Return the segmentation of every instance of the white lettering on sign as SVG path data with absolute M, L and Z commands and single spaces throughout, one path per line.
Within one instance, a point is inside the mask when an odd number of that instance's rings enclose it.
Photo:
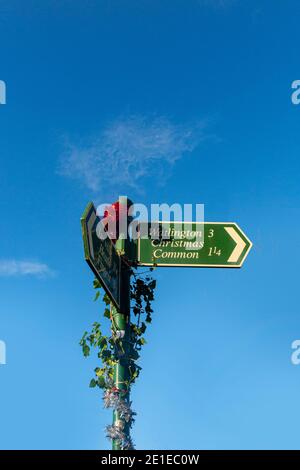
M 194 251 L 190 252 L 185 251 L 185 252 L 164 251 L 161 249 L 158 249 L 154 250 L 153 255 L 155 259 L 161 258 L 162 259 L 172 259 L 170 258 L 177 259 L 198 259 L 199 257 L 199 253 Z

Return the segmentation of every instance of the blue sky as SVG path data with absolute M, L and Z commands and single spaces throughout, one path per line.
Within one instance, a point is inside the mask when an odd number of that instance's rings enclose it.
M 206 221 L 236 221 L 253 242 L 253 248 L 241 270 L 162 269 L 155 272 L 158 281 L 153 322 L 141 360 L 143 371 L 132 393 L 134 408 L 138 414 L 132 435 L 138 449 L 191 449 L 300 448 L 298 435 L 300 366 L 291 365 L 291 343 L 300 337 L 298 279 L 300 222 L 299 161 L 300 106 L 291 104 L 291 83 L 299 78 L 299 1 L 274 2 L 270 0 L 165 0 L 65 1 L 2 0 L 0 4 L 0 78 L 7 84 L 7 104 L 0 106 L 1 243 L 0 248 L 0 339 L 7 344 L 7 365 L 0 365 L 0 447 L 7 449 L 91 449 L 110 448 L 102 430 L 112 417 L 102 409 L 101 394 L 87 387 L 97 359 L 83 359 L 78 343 L 80 336 L 101 315 L 101 305 L 93 303 L 92 275 L 84 262 L 79 219 L 88 201 L 115 200 L 119 194 L 126 194 L 137 203 L 204 203 Z

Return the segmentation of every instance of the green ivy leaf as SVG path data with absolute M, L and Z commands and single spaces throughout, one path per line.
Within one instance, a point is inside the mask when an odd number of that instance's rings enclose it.
M 110 310 L 107 308 L 105 308 L 104 313 L 104 317 L 108 318 L 109 320 L 110 318 Z
M 85 357 L 89 356 L 90 352 L 90 347 L 86 344 L 84 344 L 82 348 L 83 348 L 83 353 Z
M 85 332 L 79 343 L 80 346 L 83 346 L 86 341 L 85 341 L 88 334 L 88 332 Z
M 107 349 L 103 350 L 102 350 L 100 354 L 101 354 L 101 358 L 103 359 L 107 359 L 111 358 L 111 354 L 112 354 L 110 350 L 105 350 Z
M 143 345 L 144 345 L 148 342 L 144 339 L 146 338 L 141 338 L 138 340 L 138 344 Z
M 105 388 L 106 384 L 106 382 L 103 376 L 102 376 L 98 378 L 97 382 L 98 386 L 102 389 Z
M 99 289 L 103 287 L 102 286 L 99 280 L 95 278 L 93 282 L 93 286 L 95 289 Z
M 107 348 L 107 341 L 106 337 L 103 336 L 99 339 L 98 344 L 99 348 L 102 349 L 102 350 Z
M 90 382 L 89 388 L 90 387 L 91 388 L 95 388 L 97 384 L 96 380 L 94 379 L 93 378 Z
M 104 376 L 105 372 L 105 368 L 96 368 L 95 371 L 95 375 L 96 373 L 97 377 L 100 377 Z
M 95 297 L 94 296 L 94 301 L 97 301 L 100 295 L 100 291 L 97 291 Z

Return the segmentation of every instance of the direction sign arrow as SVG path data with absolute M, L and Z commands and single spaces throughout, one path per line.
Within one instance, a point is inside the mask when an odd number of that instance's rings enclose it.
M 241 267 L 253 244 L 235 222 L 193 222 L 185 225 L 183 222 L 152 222 L 152 224 L 140 223 L 140 235 L 138 239 L 138 264 L 148 266 L 183 267 Z
M 237 262 L 241 255 L 247 243 L 243 240 L 234 227 L 224 227 L 225 229 L 236 243 L 236 246 L 227 261 L 230 262 Z
M 100 220 L 96 213 L 95 206 L 91 203 L 89 203 L 81 219 L 82 230 L 84 245 L 84 249 L 85 259 L 115 306 L 120 310 L 120 297 L 121 289 L 120 285 L 121 281 L 121 259 L 117 252 L 113 243 L 109 237 L 102 240 L 97 236 L 96 227 Z

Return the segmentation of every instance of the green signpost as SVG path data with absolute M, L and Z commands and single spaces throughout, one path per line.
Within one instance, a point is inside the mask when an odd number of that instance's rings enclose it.
M 159 222 L 150 224 L 140 224 L 140 236 L 138 239 L 138 249 L 137 260 L 139 265 L 147 266 L 170 267 L 241 267 L 252 245 L 252 244 L 236 223 L 218 222 L 208 222 L 190 223 L 186 225 L 182 222 Z
M 81 219 L 82 232 L 83 236 L 85 258 L 90 267 L 100 282 L 110 298 L 113 304 L 119 309 L 121 304 L 121 259 L 117 252 L 113 243 L 108 237 L 102 240 L 97 236 L 96 229 L 100 220 L 96 213 L 95 206 L 91 203 L 89 203 Z
M 87 262 L 105 290 L 111 301 L 111 317 L 113 334 L 119 333 L 119 345 L 124 353 L 114 366 L 114 373 L 113 380 L 115 393 L 122 397 L 129 403 L 130 386 L 128 382 L 130 375 L 128 353 L 132 336 L 130 320 L 130 277 L 132 272 L 131 265 L 137 266 L 164 267 L 210 267 L 237 268 L 241 267 L 252 246 L 251 242 L 236 223 L 226 222 L 193 222 L 189 223 L 171 222 L 140 223 L 137 243 L 131 240 L 120 237 L 115 244 L 108 238 L 101 240 L 97 234 L 97 226 L 100 220 L 92 203 L 89 203 L 81 220 L 85 258 Z M 113 419 L 114 429 L 120 429 L 129 439 L 130 435 L 128 424 L 120 412 L 114 410 Z M 118 203 L 123 212 L 128 213 L 128 202 L 126 197 L 120 197 Z M 121 450 L 120 440 L 113 436 L 112 449 Z

